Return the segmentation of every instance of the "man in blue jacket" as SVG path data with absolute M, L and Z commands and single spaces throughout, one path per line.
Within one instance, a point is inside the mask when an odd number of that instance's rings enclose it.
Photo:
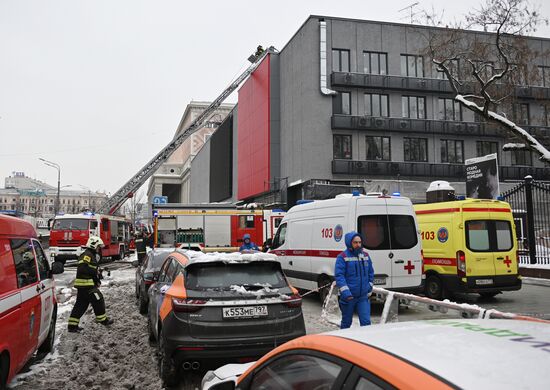
M 259 251 L 259 247 L 253 242 L 251 242 L 250 235 L 251 234 L 244 234 L 243 239 L 243 244 L 240 246 L 239 251 Z
M 374 272 L 371 260 L 367 252 L 363 250 L 362 243 L 362 239 L 359 233 L 352 231 L 345 235 L 346 250 L 341 253 L 337 256 L 334 273 L 337 287 L 340 293 L 339 304 L 342 314 L 341 329 L 350 328 L 352 321 L 354 312 L 357 311 L 361 326 L 370 325 L 370 303 L 369 298 L 371 294 L 373 286 Z

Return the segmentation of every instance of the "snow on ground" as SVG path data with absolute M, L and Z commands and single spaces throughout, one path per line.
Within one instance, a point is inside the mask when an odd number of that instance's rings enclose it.
M 79 334 L 67 333 L 67 320 L 75 300 L 74 295 L 64 303 L 59 303 L 58 323 L 56 328 L 58 333 L 55 352 L 16 377 L 9 386 L 19 390 L 54 389 L 161 389 L 161 383 L 157 374 L 156 350 L 149 345 L 145 317 L 140 315 L 135 304 L 134 285 L 135 268 L 111 271 L 111 277 L 107 277 L 102 286 L 101 290 L 105 297 L 107 315 L 115 320 L 114 324 L 107 328 L 95 323 L 93 313 L 90 308 L 80 321 L 84 331 Z

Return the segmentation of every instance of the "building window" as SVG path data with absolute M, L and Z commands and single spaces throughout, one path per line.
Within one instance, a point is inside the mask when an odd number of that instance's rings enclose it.
M 494 63 L 491 61 L 473 61 L 477 71 L 478 71 L 480 76 L 481 76 L 482 80 L 486 81 L 490 79 L 493 75 L 495 70 Z M 471 76 L 472 78 L 473 80 L 473 76 Z
M 389 117 L 389 102 L 388 95 L 374 94 L 370 94 L 366 93 L 364 95 L 365 111 L 365 115 L 369 116 L 382 117 Z
M 332 68 L 334 72 L 350 72 L 350 51 L 343 49 L 332 49 L 332 64 L 333 64 Z
M 369 74 L 376 74 L 387 75 L 387 53 L 370 52 L 367 51 L 363 52 L 364 73 Z
M 425 97 L 409 96 L 402 96 L 402 116 L 407 118 L 420 119 L 426 119 L 426 110 Z
M 544 66 L 540 66 L 538 67 L 539 75 L 539 85 L 541 86 L 550 87 L 550 67 Z
M 366 136 L 366 160 L 379 160 L 388 161 L 391 159 L 390 146 L 390 137 L 374 136 Z
M 476 152 L 478 157 L 484 156 L 490 154 L 498 153 L 498 142 L 488 141 L 477 141 L 476 144 Z
M 540 109 L 541 115 L 542 117 L 540 122 L 542 126 L 550 126 L 550 106 L 544 105 L 540 105 Z
M 455 140 L 443 139 L 441 142 L 441 162 L 446 163 L 464 163 L 463 146 L 463 141 L 459 140 Z
M 333 101 L 333 110 L 335 114 L 351 115 L 351 93 L 347 92 L 341 92 L 334 96 Z
M 512 149 L 511 154 L 512 165 L 517 165 L 532 166 L 532 154 L 530 150 L 513 150 Z
M 404 161 L 428 162 L 427 151 L 427 138 L 410 138 L 404 137 Z
M 411 77 L 424 77 L 423 57 L 415 55 L 409 55 L 401 54 L 401 75 Z
M 513 109 L 514 121 L 519 125 L 529 125 L 529 104 L 527 103 L 517 103 L 513 105 Z
M 458 59 L 454 59 L 446 62 L 445 65 L 449 70 L 451 74 L 452 75 L 458 77 L 459 73 L 459 63 Z M 447 77 L 442 68 L 440 68 L 437 64 L 436 66 L 436 78 L 439 79 L 447 79 Z
M 439 110 L 438 115 L 438 120 L 453 121 L 462 121 L 462 115 L 460 103 L 452 99 L 439 98 L 438 101 Z
M 333 159 L 352 159 L 352 139 L 351 135 L 333 135 Z

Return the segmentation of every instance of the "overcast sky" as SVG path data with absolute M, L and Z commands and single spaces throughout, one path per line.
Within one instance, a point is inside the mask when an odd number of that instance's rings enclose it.
M 397 12 L 416 1 L 409 0 L 371 1 L 326 1 L 282 0 L 267 2 L 260 1 L 110 0 L 65 0 L 0 0 L 0 187 L 4 187 L 4 179 L 16 170 L 55 186 L 58 172 L 39 161 L 39 156 L 61 165 L 61 185 L 83 186 L 114 193 L 171 140 L 187 104 L 192 100 L 211 101 L 247 66 L 247 58 L 259 44 L 282 48 L 310 14 L 408 23 L 410 18 L 407 11 Z M 479 4 L 479 0 L 462 0 L 451 5 L 446 2 L 421 1 L 415 9 L 431 9 L 432 4 L 446 4 L 446 16 L 458 17 Z M 550 28 L 543 26 L 536 35 L 550 38 Z M 544 16 L 550 16 L 550 1 L 540 8 Z M 236 93 L 227 101 L 236 103 Z

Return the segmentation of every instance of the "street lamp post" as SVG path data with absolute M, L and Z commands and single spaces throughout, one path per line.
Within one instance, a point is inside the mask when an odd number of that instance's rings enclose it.
M 45 165 L 55 168 L 58 172 L 57 191 L 56 201 L 54 207 L 54 216 L 56 216 L 59 210 L 60 202 L 60 168 L 59 164 L 40 158 L 38 159 L 42 161 L 46 164 Z
M 91 206 L 91 189 L 88 187 L 81 184 L 78 184 L 79 186 L 88 191 L 88 207 L 90 211 L 94 211 Z

